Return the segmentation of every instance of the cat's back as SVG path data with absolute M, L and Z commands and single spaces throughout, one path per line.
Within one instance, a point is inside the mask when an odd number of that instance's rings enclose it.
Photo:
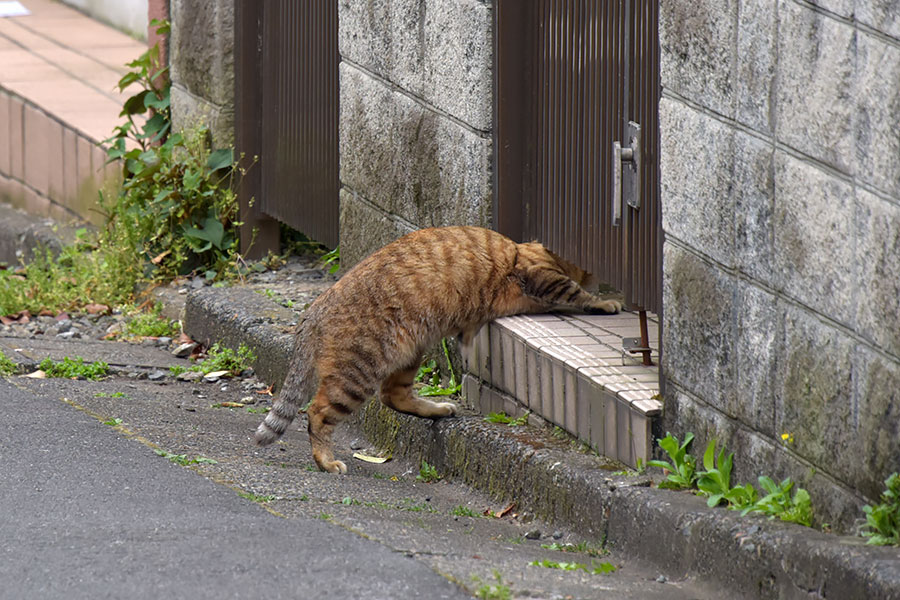
M 494 290 L 503 283 L 515 264 L 517 245 L 510 239 L 489 229 L 469 226 L 452 226 L 417 230 L 394 241 L 370 255 L 347 272 L 320 300 L 318 309 L 329 312 L 340 310 L 362 318 L 374 311 L 388 310 L 406 311 L 414 307 L 422 313 L 454 313 L 471 304 L 487 304 Z

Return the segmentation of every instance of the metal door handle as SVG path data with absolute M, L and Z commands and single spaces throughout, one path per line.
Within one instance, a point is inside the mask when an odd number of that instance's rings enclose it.
M 637 123 L 630 121 L 628 127 L 631 147 L 623 147 L 619 141 L 614 141 L 613 156 L 613 225 L 617 227 L 621 224 L 623 188 L 622 184 L 623 178 L 623 163 L 628 163 L 633 177 L 632 192 L 627 201 L 628 205 L 636 210 L 640 208 L 641 189 L 640 178 L 641 157 L 640 138 L 640 127 Z

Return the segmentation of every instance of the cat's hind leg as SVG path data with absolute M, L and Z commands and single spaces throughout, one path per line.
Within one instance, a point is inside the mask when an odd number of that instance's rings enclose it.
M 447 402 L 435 402 L 420 397 L 414 393 L 412 387 L 418 368 L 418 361 L 416 361 L 415 366 L 402 369 L 387 377 L 381 385 L 380 399 L 388 407 L 401 412 L 427 418 L 436 418 L 450 416 L 456 413 L 457 405 Z
M 372 390 L 362 389 L 341 378 L 324 377 L 307 411 L 309 436 L 314 460 L 321 470 L 336 473 L 347 473 L 347 467 L 342 461 L 334 459 L 332 437 L 335 426 L 345 419 L 362 405 L 371 395 Z

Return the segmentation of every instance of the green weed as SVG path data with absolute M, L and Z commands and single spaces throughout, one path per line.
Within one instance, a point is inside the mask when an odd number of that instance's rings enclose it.
M 328 268 L 330 274 L 335 274 L 340 268 L 340 252 L 339 246 L 321 256 L 321 262 L 323 266 Z
M 449 351 L 446 339 L 441 339 L 442 348 L 446 361 L 449 374 L 449 382 L 447 386 L 443 386 L 440 372 L 434 360 L 430 360 L 427 364 L 421 366 L 416 377 L 416 381 L 427 381 L 427 383 L 417 391 L 420 396 L 446 396 L 458 394 L 461 389 L 461 383 L 457 381 L 449 355 Z
M 416 477 L 417 480 L 427 483 L 431 483 L 439 481 L 442 477 L 437 471 L 435 467 L 431 465 L 424 460 L 422 460 L 419 471 L 419 473 Z
M 236 352 L 230 348 L 222 347 L 216 342 L 207 352 L 207 358 L 198 364 L 189 369 L 193 371 L 198 371 L 205 374 L 217 371 L 227 371 L 234 375 L 238 375 L 243 371 L 251 366 L 256 359 L 255 353 L 248 347 L 244 344 L 241 344 Z
M 679 443 L 678 438 L 668 433 L 664 439 L 658 439 L 659 446 L 668 454 L 671 462 L 656 460 L 647 461 L 649 466 L 655 466 L 669 471 L 667 479 L 659 485 L 660 488 L 677 489 L 689 489 L 693 487 L 697 477 L 695 470 L 695 459 L 687 453 L 687 449 L 694 438 L 693 433 L 687 433 L 683 442 Z
M 257 503 L 267 503 L 274 500 L 278 497 L 274 495 L 257 495 L 252 493 L 242 492 L 238 491 L 237 494 L 241 497 Z
M 134 338 L 147 337 L 175 337 L 180 331 L 180 327 L 177 321 L 170 320 L 160 315 L 163 307 L 162 304 L 156 304 L 151 310 L 144 312 L 136 312 L 131 315 L 126 322 L 125 329 L 126 337 Z
M 17 364 L 9 358 L 0 350 L 0 377 L 7 377 L 15 373 L 18 369 Z
M 104 425 L 113 426 L 117 426 L 119 425 L 124 421 L 120 418 L 111 418 L 103 422 Z
M 881 502 L 873 506 L 867 505 L 863 507 L 866 518 L 868 531 L 863 531 L 862 535 L 869 538 L 866 543 L 876 545 L 891 545 L 900 546 L 900 474 L 894 471 L 885 481 L 885 489 L 880 498 Z
M 528 411 L 517 418 L 512 418 L 504 412 L 492 412 L 487 415 L 484 420 L 493 423 L 506 424 L 511 427 L 518 427 L 527 425 L 529 415 L 531 411 Z
M 502 582 L 501 574 L 495 569 L 493 573 L 495 579 L 495 583 L 485 583 L 477 576 L 472 576 L 472 580 L 480 586 L 475 593 L 475 597 L 484 600 L 510 600 L 512 597 L 512 593 L 509 587 Z
M 77 378 L 82 377 L 86 379 L 95 380 L 102 378 L 108 373 L 108 364 L 103 361 L 96 361 L 92 363 L 85 363 L 83 357 L 77 356 L 73 359 L 65 356 L 62 361 L 55 362 L 49 358 L 44 359 L 39 365 L 39 369 L 43 371 L 48 377 L 55 378 Z
M 201 456 L 193 459 L 189 459 L 186 454 L 176 454 L 160 449 L 155 449 L 155 453 L 159 456 L 161 456 L 174 463 L 183 466 L 188 466 L 194 464 L 217 464 L 217 460 L 206 458 Z
M 810 496 L 805 489 L 799 488 L 791 495 L 793 484 L 790 478 L 784 479 L 780 484 L 776 484 L 772 479 L 766 476 L 760 476 L 758 480 L 761 487 L 767 494 L 742 511 L 742 515 L 752 512 L 759 512 L 767 515 L 771 518 L 777 517 L 782 520 L 810 527 L 812 523 L 812 512 Z
M 568 571 L 582 570 L 590 574 L 609 574 L 615 572 L 617 568 L 612 563 L 606 562 L 592 562 L 591 567 L 585 564 L 573 562 L 560 562 L 545 559 L 538 561 L 538 560 L 528 563 L 532 566 L 538 566 L 546 568 L 557 569 Z
M 459 505 L 450 510 L 451 515 L 459 517 L 466 517 L 477 518 L 481 516 L 480 514 L 467 507 Z

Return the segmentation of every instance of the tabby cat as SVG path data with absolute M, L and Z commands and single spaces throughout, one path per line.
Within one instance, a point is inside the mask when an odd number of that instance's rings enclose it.
M 493 230 L 462 226 L 417 230 L 373 253 L 349 271 L 306 310 L 298 331 L 289 371 L 278 399 L 255 433 L 256 443 L 265 446 L 277 440 L 288 428 L 302 405 L 315 393 L 307 413 L 312 454 L 320 470 L 346 474 L 347 466 L 332 455 L 333 428 L 379 390 L 381 402 L 398 411 L 428 418 L 451 416 L 457 409 L 453 403 L 429 401 L 413 393 L 412 385 L 424 351 L 448 335 L 459 335 L 461 342 L 468 345 L 483 324 L 501 316 L 545 311 L 554 307 L 571 307 L 591 313 L 615 314 L 622 307 L 618 301 L 597 299 L 581 287 L 588 274 L 536 243 L 516 243 Z

